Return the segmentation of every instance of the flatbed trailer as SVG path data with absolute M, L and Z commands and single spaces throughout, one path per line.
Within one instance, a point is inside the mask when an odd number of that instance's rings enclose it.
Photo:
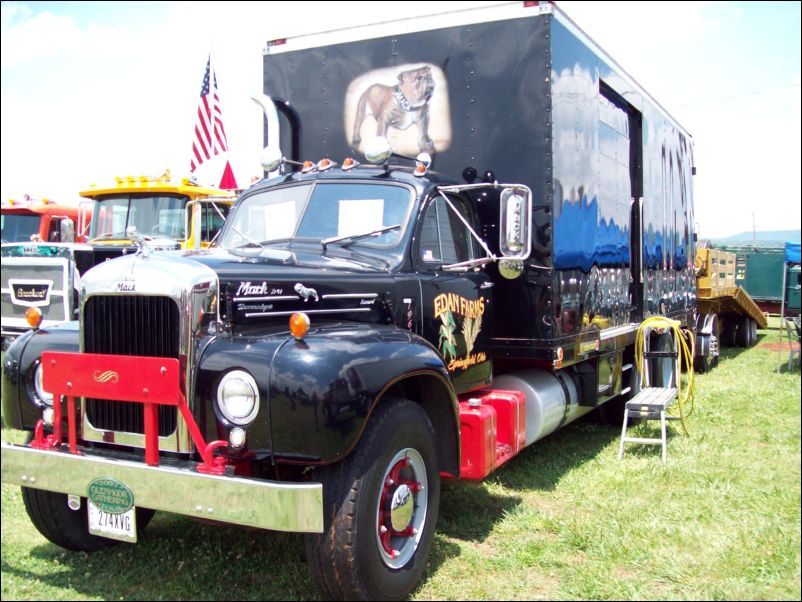
M 698 341 L 705 336 L 715 335 L 714 344 L 720 343 L 725 346 L 750 347 L 757 341 L 757 328 L 765 329 L 768 325 L 766 316 L 758 305 L 744 289 L 736 284 L 736 271 L 737 259 L 736 254 L 716 249 L 707 248 L 699 246 L 696 251 L 695 267 L 697 272 L 697 299 L 699 334 Z M 701 353 L 706 342 L 702 341 L 702 347 L 697 354 L 697 369 L 705 370 L 713 366 L 715 355 Z

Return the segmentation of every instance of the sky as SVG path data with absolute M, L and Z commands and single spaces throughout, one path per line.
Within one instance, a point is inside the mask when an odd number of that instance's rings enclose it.
M 338 2 L 228 2 L 2 2 L 0 198 L 44 197 L 67 203 L 78 203 L 78 191 L 121 175 L 160 174 L 169 168 L 174 175 L 188 175 L 195 116 L 206 59 L 212 49 L 232 165 L 240 187 L 261 174 L 258 157 L 262 146 L 262 111 L 250 98 L 262 91 L 262 50 L 268 40 L 386 19 L 392 15 L 430 14 L 454 9 L 456 3 L 426 2 L 374 2 L 362 13 Z M 743 232 L 800 229 L 801 197 L 800 2 L 587 2 L 566 0 L 557 4 L 693 135 L 695 148 L 695 213 L 700 238 L 722 237 Z M 486 5 L 494 2 L 460 2 L 459 6 Z

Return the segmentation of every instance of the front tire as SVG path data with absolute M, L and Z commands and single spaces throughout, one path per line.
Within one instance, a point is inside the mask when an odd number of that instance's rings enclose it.
M 331 598 L 347 600 L 394 600 L 407 598 L 419 583 L 425 570 L 439 509 L 440 479 L 432 425 L 425 411 L 414 402 L 403 399 L 386 399 L 372 416 L 358 445 L 349 457 L 333 465 L 320 469 L 319 479 L 323 482 L 325 522 L 325 533 L 306 536 L 307 557 L 311 572 L 319 589 Z

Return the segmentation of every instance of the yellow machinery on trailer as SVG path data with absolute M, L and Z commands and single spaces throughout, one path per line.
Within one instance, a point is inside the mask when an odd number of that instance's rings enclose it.
M 736 254 L 711 248 L 703 244 L 696 249 L 695 267 L 697 278 L 698 333 L 708 335 L 697 338 L 697 346 L 709 345 L 716 349 L 697 349 L 696 364 L 697 371 L 704 372 L 715 364 L 718 354 L 718 345 L 740 347 L 751 347 L 757 341 L 757 328 L 765 329 L 767 325 L 767 317 L 745 290 L 736 284 Z

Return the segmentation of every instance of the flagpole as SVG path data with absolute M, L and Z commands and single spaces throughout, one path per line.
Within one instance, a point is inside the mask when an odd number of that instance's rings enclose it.
M 201 164 L 207 163 L 205 171 L 210 177 L 217 178 L 219 174 L 214 173 L 221 164 L 223 165 L 218 187 L 231 190 L 239 188 L 229 160 L 229 145 L 223 119 L 220 93 L 217 83 L 215 64 L 212 57 L 214 53 L 211 39 L 209 45 L 209 51 L 199 105 L 193 149 L 194 156 L 190 163 L 190 168 L 194 164 L 196 178 L 201 175 L 197 171 Z
M 213 39 L 209 38 L 209 54 L 210 76 L 210 91 L 212 98 L 211 112 L 212 132 L 212 157 L 217 156 L 218 146 L 215 131 L 215 116 L 217 112 L 218 96 L 215 63 L 212 57 L 214 56 Z

